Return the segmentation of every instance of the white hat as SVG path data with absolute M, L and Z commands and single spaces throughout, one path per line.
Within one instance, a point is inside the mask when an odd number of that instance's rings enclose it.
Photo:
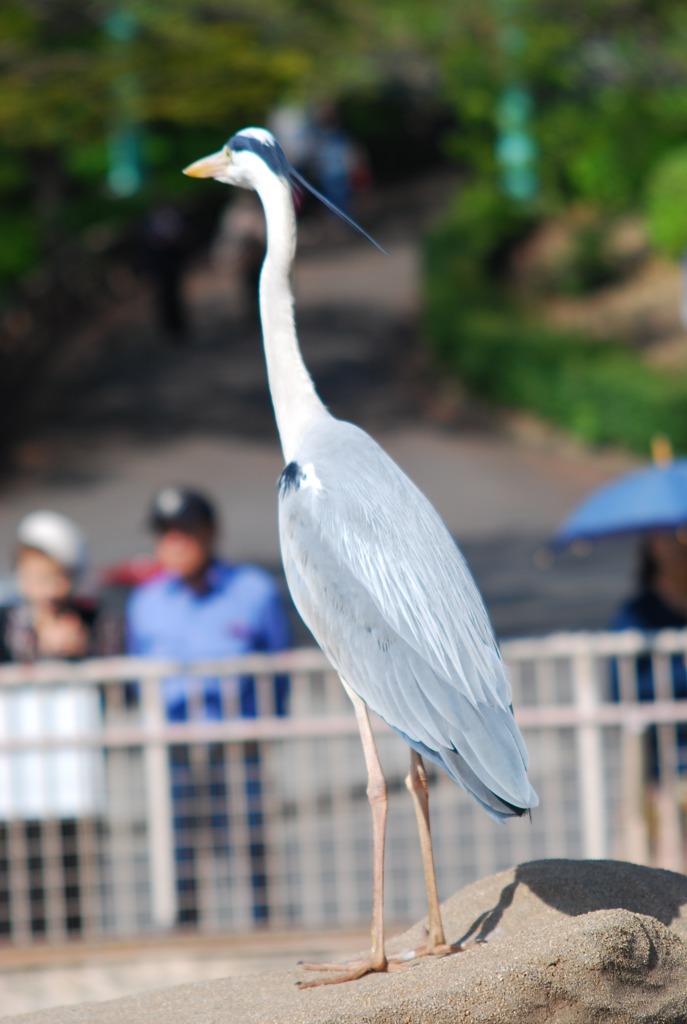
M 69 518 L 59 513 L 48 510 L 37 510 L 24 516 L 17 527 L 16 539 L 19 544 L 39 550 L 57 562 L 71 574 L 75 575 L 82 572 L 86 567 L 88 554 L 84 536 L 80 528 Z

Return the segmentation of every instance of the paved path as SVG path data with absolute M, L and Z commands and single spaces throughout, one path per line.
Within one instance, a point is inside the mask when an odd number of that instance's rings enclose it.
M 228 977 L 240 977 L 276 969 L 292 969 L 302 959 L 317 961 L 342 960 L 354 950 L 365 949 L 369 932 L 340 930 L 334 933 L 253 934 L 220 938 L 175 936 L 167 940 L 116 944 L 82 948 L 75 946 L 0 953 L 0 1019 L 50 1007 L 93 1001 L 101 1001 L 177 985 Z
M 433 500 L 467 553 L 501 635 L 601 624 L 628 583 L 628 550 L 612 546 L 584 562 L 567 557 L 546 571 L 535 566 L 534 556 L 565 512 L 592 487 L 624 465 L 621 456 L 592 456 L 542 431 L 522 432 L 522 422 L 493 417 L 454 396 L 451 388 L 429 369 L 420 340 L 420 237 L 448 193 L 447 181 L 440 179 L 395 192 L 362 213 L 390 252 L 386 258 L 356 236 L 306 245 L 299 256 L 296 274 L 298 319 L 305 357 L 325 401 L 335 413 L 369 429 Z M 21 471 L 3 484 L 0 511 L 0 545 L 9 566 L 14 524 L 24 511 L 39 506 L 56 507 L 74 516 L 86 526 L 97 563 L 115 562 L 147 548 L 143 513 L 150 495 L 163 483 L 181 480 L 207 489 L 218 498 L 226 523 L 226 550 L 237 559 L 250 558 L 278 567 L 274 484 L 282 466 L 267 390 L 257 324 L 242 312 L 236 288 L 204 265 L 188 281 L 194 331 L 187 347 L 175 348 L 162 341 L 152 326 L 148 299 L 135 290 L 107 322 L 76 341 L 52 376 L 51 390 L 37 402 L 35 430 L 20 448 Z

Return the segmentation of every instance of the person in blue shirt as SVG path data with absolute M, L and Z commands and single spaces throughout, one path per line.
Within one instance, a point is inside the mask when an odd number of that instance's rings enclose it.
M 127 607 L 127 650 L 134 655 L 194 661 L 286 650 L 291 642 L 289 622 L 278 586 L 270 574 L 257 566 L 229 563 L 216 556 L 218 525 L 215 510 L 206 496 L 185 487 L 168 486 L 154 497 L 149 523 L 156 537 L 156 556 L 163 572 L 134 591 Z M 196 862 L 196 840 L 203 821 L 210 824 L 215 854 L 229 855 L 229 825 L 226 812 L 226 769 L 223 746 L 215 743 L 206 749 L 205 779 L 188 746 L 175 746 L 170 750 L 177 872 L 178 924 L 194 924 L 198 921 Z M 163 696 L 168 721 L 173 722 L 255 716 L 260 712 L 254 678 L 182 677 L 164 679 Z M 256 743 L 245 743 L 243 753 L 253 891 L 253 914 L 255 921 L 266 921 L 268 912 L 259 751 Z M 270 712 L 282 716 L 288 712 L 289 677 L 276 676 Z M 203 802 L 211 809 L 203 813 Z

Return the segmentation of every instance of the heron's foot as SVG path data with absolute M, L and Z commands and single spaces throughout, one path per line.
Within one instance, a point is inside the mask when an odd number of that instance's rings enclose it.
M 469 942 L 450 944 L 443 940 L 432 940 L 426 931 L 424 941 L 420 946 L 389 957 L 371 955 L 362 959 L 341 963 L 305 963 L 299 964 L 304 970 L 332 974 L 336 973 L 337 977 L 327 977 L 305 981 L 295 982 L 299 988 L 309 988 L 337 984 L 358 979 L 369 973 L 389 973 L 401 971 L 417 965 L 420 960 L 427 958 L 441 958 L 465 951 L 481 943 Z
M 300 965 L 304 970 L 325 973 L 329 976 L 308 981 L 299 981 L 295 984 L 300 988 L 309 988 L 336 984 L 356 980 L 370 973 L 399 971 L 408 965 L 400 960 L 389 961 L 382 953 L 382 956 L 370 956 L 357 960 L 341 963 L 304 963 Z
M 389 957 L 392 963 L 405 964 L 411 965 L 421 959 L 429 957 L 440 958 L 462 952 L 477 944 L 473 942 L 450 944 L 443 940 L 432 939 L 426 931 L 424 943 L 417 947 Z

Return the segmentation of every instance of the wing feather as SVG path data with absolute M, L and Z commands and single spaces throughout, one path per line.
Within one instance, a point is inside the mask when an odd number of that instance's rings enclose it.
M 537 801 L 526 777 L 527 753 L 512 715 L 510 686 L 480 594 L 452 537 L 427 499 L 372 439 L 354 426 L 333 420 L 329 427 L 306 441 L 301 459 L 314 465 L 319 486 L 292 489 L 280 499 L 280 536 L 286 575 L 295 603 L 314 636 L 341 675 L 374 711 L 411 742 L 435 752 L 446 769 L 484 803 L 465 778 L 473 774 L 501 801 L 525 808 Z M 461 776 L 453 753 L 468 766 Z M 498 817 L 504 809 L 492 806 Z

